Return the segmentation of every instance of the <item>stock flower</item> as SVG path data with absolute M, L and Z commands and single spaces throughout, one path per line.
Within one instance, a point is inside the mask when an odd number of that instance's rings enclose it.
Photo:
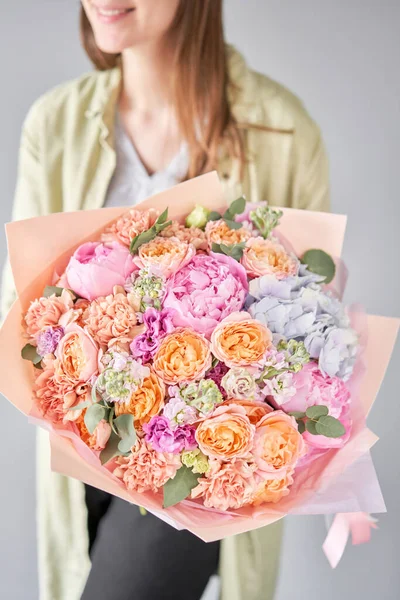
M 177 471 L 181 466 L 179 455 L 168 453 L 162 453 L 158 452 L 143 440 L 139 440 L 128 457 L 120 456 L 116 458 L 116 467 L 113 471 L 114 475 L 124 482 L 128 490 L 142 493 L 148 491 L 152 491 L 156 493 L 167 481 L 175 476 Z
M 111 350 L 103 356 L 101 362 L 106 367 L 97 379 L 95 384 L 96 390 L 105 401 L 113 403 L 124 403 L 129 401 L 133 393 L 135 392 L 142 386 L 145 379 L 150 376 L 150 370 L 148 366 L 144 366 L 127 354 Z
M 258 487 L 252 499 L 251 503 L 255 506 L 265 503 L 278 503 L 282 498 L 290 493 L 289 486 L 293 484 L 293 470 L 289 470 L 280 478 L 268 479 L 263 481 Z
M 268 328 L 252 318 L 247 312 L 235 312 L 226 317 L 214 330 L 211 337 L 211 347 L 213 355 L 230 367 L 245 367 L 255 365 L 261 361 L 272 344 L 272 335 Z
M 211 369 L 207 373 L 207 379 L 211 379 L 215 382 L 223 396 L 226 397 L 226 393 L 222 385 L 222 380 L 225 375 L 230 368 L 220 361 L 218 361 L 216 365 Z
M 270 478 L 278 478 L 285 474 L 289 468 L 294 468 L 297 462 L 305 453 L 305 445 L 302 436 L 298 431 L 295 419 L 281 411 L 274 411 L 261 419 L 257 424 L 252 453 L 260 471 L 263 473 L 268 473 L 274 476 Z
M 260 237 L 248 239 L 241 261 L 249 277 L 259 277 L 263 275 L 273 275 L 279 280 L 287 277 L 296 275 L 298 270 L 299 264 L 297 258 L 288 254 L 284 248 L 278 242 Z
M 244 399 L 254 400 L 258 398 L 260 394 L 260 391 L 255 381 L 255 377 L 245 368 L 236 367 L 230 369 L 224 376 L 221 381 L 221 385 L 229 398 Z
M 153 367 L 161 379 L 166 383 L 172 385 L 180 383 L 187 383 L 202 378 L 207 370 L 211 365 L 211 353 L 209 344 L 205 338 L 191 329 L 185 328 L 180 328 L 164 337 L 157 352 L 154 357 Z
M 141 245 L 138 251 L 138 255 L 133 259 L 139 268 L 148 268 L 152 274 L 168 278 L 188 263 L 195 254 L 196 250 L 193 244 L 181 241 L 177 238 L 164 238 L 159 236 L 149 242 Z
M 129 247 L 132 240 L 134 238 L 141 233 L 149 229 L 154 223 L 157 217 L 157 212 L 153 210 L 143 211 L 139 211 L 135 209 L 131 209 L 125 213 L 116 221 L 109 226 L 102 235 L 102 242 L 108 242 L 116 240 L 124 245 Z
M 265 402 L 252 400 L 247 400 L 232 398 L 228 398 L 223 404 L 223 406 L 228 405 L 236 405 L 241 407 L 244 409 L 249 420 L 252 425 L 256 425 L 263 417 L 273 411 L 273 408 Z
M 174 237 L 178 239 L 182 242 L 191 243 L 195 247 L 196 251 L 206 251 L 208 248 L 208 244 L 205 232 L 197 226 L 186 227 L 173 220 L 172 224 L 161 231 L 160 236 L 166 238 Z
M 206 226 L 205 230 L 209 246 L 211 249 L 213 243 L 229 245 L 237 244 L 242 242 L 246 242 L 250 238 L 251 234 L 248 229 L 242 227 L 239 229 L 231 229 L 223 219 L 216 221 L 209 221 Z
M 176 386 L 171 386 L 169 389 L 170 396 L 175 396 L 181 399 L 202 416 L 206 416 L 211 413 L 218 404 L 222 403 L 223 399 L 223 396 L 215 382 L 208 379 L 202 379 L 201 381 L 188 384 L 180 387 Z
M 73 298 L 71 294 L 68 290 L 63 290 L 61 296 L 52 295 L 49 297 L 42 297 L 33 301 L 30 306 L 25 316 L 26 333 L 32 343 L 36 344 L 36 339 L 39 333 L 51 327 L 57 327 L 59 321 L 63 314 L 73 308 Z
M 104 244 L 97 242 L 87 242 L 79 247 L 72 256 L 66 270 L 68 285 L 78 295 L 91 301 L 99 297 L 108 295 L 112 293 L 114 286 L 123 285 L 128 277 L 136 268 L 129 250 L 119 242 L 112 242 L 108 244 Z
M 125 283 L 124 289 L 129 294 L 131 301 L 137 312 L 145 312 L 147 308 L 155 308 L 160 311 L 162 307 L 162 302 L 165 292 L 166 281 L 164 277 L 159 277 L 149 272 L 149 269 L 142 269 L 137 273 L 132 275 Z
M 250 502 L 255 493 L 257 484 L 254 474 L 254 465 L 249 465 L 246 461 L 237 459 L 227 463 L 222 463 L 218 460 L 210 459 L 209 464 L 209 469 L 204 477 L 199 479 L 198 485 L 192 490 L 191 495 L 193 499 L 201 497 L 206 507 L 213 508 L 223 511 L 230 509 L 238 509 Z
M 152 417 L 159 414 L 164 406 L 165 391 L 165 387 L 163 383 L 151 368 L 150 373 L 143 381 L 142 385 L 132 393 L 129 399 L 125 402 L 120 402 L 115 404 L 115 412 L 116 416 L 124 414 L 132 414 L 134 419 L 135 428 L 140 431 L 145 423 L 148 423 Z
M 207 456 L 224 460 L 246 457 L 249 453 L 252 447 L 255 429 L 255 426 L 251 424 L 243 407 L 235 404 L 218 406 L 212 416 L 200 422 L 196 432 L 196 437 L 200 450 Z
M 191 450 L 196 447 L 195 428 L 187 425 L 171 428 L 168 419 L 164 416 L 153 416 L 149 423 L 142 426 L 145 433 L 145 439 L 153 448 L 159 452 L 164 452 L 176 454 L 180 454 L 184 450 Z
M 37 351 L 40 356 L 44 356 L 48 354 L 53 354 L 55 351 L 60 341 L 64 334 L 64 329 L 61 327 L 50 327 L 41 331 L 37 336 Z
M 98 370 L 98 347 L 95 342 L 86 331 L 74 323 L 65 328 L 64 335 L 61 339 L 55 352 L 56 359 L 56 379 L 69 381 L 74 384 L 88 381 Z
M 173 311 L 169 309 L 164 309 L 160 311 L 153 308 L 148 308 L 143 315 L 143 323 L 146 327 L 145 331 L 134 339 L 130 346 L 133 356 L 140 358 L 144 363 L 148 362 L 152 359 L 159 347 L 162 339 L 169 333 L 174 332 L 173 319 Z
M 209 337 L 217 324 L 232 312 L 240 310 L 243 306 L 248 289 L 247 277 L 243 267 L 232 258 L 221 254 L 212 253 L 208 255 L 198 254 L 168 282 L 164 306 L 175 310 L 174 323 L 177 327 L 192 327 L 197 331 Z
M 209 467 L 209 461 L 207 457 L 197 448 L 193 450 L 184 451 L 181 455 L 182 464 L 191 469 L 195 473 L 204 474 L 208 471 Z
M 296 388 L 293 379 L 293 374 L 288 372 L 284 372 L 273 377 L 264 379 L 263 382 L 263 387 L 262 391 L 265 396 L 272 396 L 275 404 L 281 407 L 288 401 L 296 395 Z
M 170 398 L 168 402 L 165 406 L 163 411 L 163 415 L 167 418 L 170 423 L 170 426 L 173 428 L 178 425 L 193 424 L 198 418 L 198 414 L 196 409 L 188 404 L 181 398 L 177 396 L 173 396 L 175 397 Z
M 79 435 L 83 442 L 87 445 L 92 449 L 96 451 L 100 451 L 104 449 L 107 444 L 111 434 L 111 427 L 109 423 L 103 419 L 97 425 L 93 434 L 89 432 L 84 421 L 84 412 L 78 419 L 74 421 L 78 429 Z

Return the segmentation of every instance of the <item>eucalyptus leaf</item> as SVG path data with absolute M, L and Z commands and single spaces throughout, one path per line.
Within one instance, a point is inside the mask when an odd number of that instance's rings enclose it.
M 313 435 L 318 435 L 318 433 L 316 427 L 316 422 L 311 420 L 307 420 L 305 424 L 306 431 Z
M 93 434 L 98 424 L 101 420 L 105 418 L 107 410 L 105 407 L 97 403 L 91 405 L 86 411 L 84 417 L 84 421 L 87 428 L 90 434 Z
M 328 284 L 333 280 L 336 270 L 335 264 L 331 256 L 324 251 L 319 249 L 310 249 L 305 253 L 301 259 L 302 263 L 307 265 L 308 270 L 325 278 L 323 283 Z
M 233 230 L 237 230 L 242 228 L 242 224 L 233 220 L 229 219 L 224 217 L 224 221 L 229 228 Z
M 89 400 L 87 400 L 75 406 L 70 407 L 68 410 L 69 411 L 75 411 L 80 410 L 87 407 L 91 404 Z
M 197 486 L 200 475 L 198 474 L 194 474 L 192 470 L 185 466 L 182 466 L 177 472 L 174 478 L 167 481 L 163 488 L 164 497 L 163 502 L 163 507 L 167 508 L 176 504 L 188 497 L 192 489 Z
M 212 251 L 216 253 L 222 253 L 221 246 L 220 244 L 213 242 L 212 245 Z
M 316 405 L 314 406 L 308 407 L 306 411 L 306 416 L 310 419 L 314 419 L 314 420 L 318 419 L 323 416 L 327 416 L 329 414 L 329 410 L 327 406 L 321 405 Z
M 306 415 L 306 413 L 298 411 L 293 411 L 288 413 L 289 415 L 294 417 L 296 419 L 303 419 Z
M 28 343 L 22 348 L 21 355 L 24 360 L 27 360 L 33 363 L 36 367 L 37 368 L 41 368 L 40 364 L 42 359 L 42 358 L 37 352 L 37 351 L 36 347 Z
M 241 197 L 231 203 L 227 212 L 232 216 L 236 215 L 241 214 L 244 212 L 246 204 L 246 199 L 243 197 Z
M 101 451 L 100 455 L 100 459 L 102 466 L 108 462 L 116 456 L 120 455 L 121 453 L 118 448 L 119 443 L 120 439 L 118 435 L 116 435 L 114 431 L 112 431 L 106 447 Z
M 343 436 L 345 433 L 345 429 L 342 423 L 337 419 L 333 417 L 329 416 L 323 416 L 317 421 L 316 425 L 316 429 L 319 435 L 331 438 L 337 438 Z
M 132 414 L 123 414 L 114 419 L 114 426 L 116 427 L 118 434 L 121 439 L 118 445 L 118 449 L 123 453 L 130 452 L 132 447 L 136 444 L 137 437 L 134 425 L 134 418 Z
M 300 420 L 298 422 L 297 420 L 298 430 L 300 434 L 301 434 L 305 432 L 305 425 L 304 421 Z
M 208 216 L 208 221 L 216 221 L 222 219 L 221 214 L 215 211 L 211 211 Z

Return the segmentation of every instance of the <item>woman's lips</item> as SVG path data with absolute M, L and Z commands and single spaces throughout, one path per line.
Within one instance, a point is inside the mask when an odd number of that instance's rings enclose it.
M 93 7 L 97 15 L 97 18 L 103 23 L 108 23 L 106 24 L 114 23 L 123 19 L 128 15 L 132 13 L 136 8 L 108 8 L 97 6 L 93 3 Z

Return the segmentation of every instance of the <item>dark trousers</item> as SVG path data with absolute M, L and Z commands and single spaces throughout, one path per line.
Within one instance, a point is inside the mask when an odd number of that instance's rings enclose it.
M 187 531 L 178 531 L 151 514 L 141 515 L 137 507 L 90 486 L 86 486 L 86 502 L 88 510 L 88 521 L 90 552 L 92 567 L 81 600 L 199 600 L 211 576 L 217 571 L 219 556 L 219 542 L 207 544 Z

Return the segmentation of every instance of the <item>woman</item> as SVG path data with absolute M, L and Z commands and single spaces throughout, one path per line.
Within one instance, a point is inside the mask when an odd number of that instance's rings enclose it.
M 82 0 L 81 26 L 83 45 L 98 70 L 47 93 L 32 108 L 23 126 L 19 173 L 14 212 L 15 218 L 26 218 L 51 212 L 96 208 L 106 205 L 130 205 L 183 179 L 217 168 L 229 201 L 244 193 L 251 202 L 267 198 L 272 205 L 319 210 L 329 209 L 327 163 L 319 131 L 297 98 L 277 83 L 249 69 L 240 55 L 223 42 L 222 0 Z M 220 544 L 203 544 L 186 532 L 177 532 L 150 515 L 140 516 L 136 508 L 75 481 L 48 472 L 48 443 L 44 434 L 39 435 L 39 527 L 42 600 L 111 599 L 156 600 L 166 598 L 193 600 L 200 597 L 210 575 L 219 566 L 222 577 L 222 598 L 232 600 L 267 600 L 273 596 L 281 532 L 280 524 L 225 540 Z M 3 312 L 11 304 L 13 293 L 7 269 L 3 297 Z M 90 546 L 92 565 L 91 571 L 88 550 Z

